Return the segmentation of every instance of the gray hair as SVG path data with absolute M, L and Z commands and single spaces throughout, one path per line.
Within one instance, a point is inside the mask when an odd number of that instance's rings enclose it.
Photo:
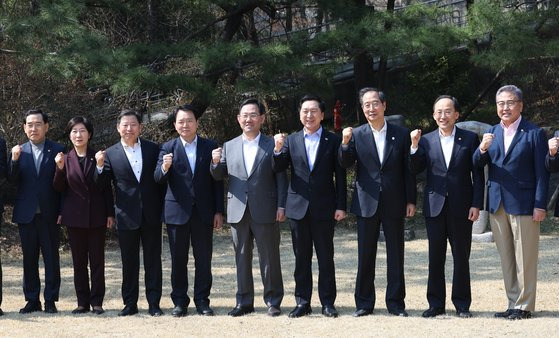
M 359 98 L 360 104 L 363 105 L 363 96 L 368 92 L 377 92 L 378 96 L 379 96 L 379 100 L 383 103 L 387 100 L 386 99 L 384 92 L 376 88 L 372 87 L 365 87 L 360 90 L 358 94 Z
M 523 94 L 521 89 L 514 85 L 505 85 L 498 89 L 497 93 L 496 94 L 496 99 L 502 92 L 506 92 L 513 93 L 519 101 L 523 101 Z

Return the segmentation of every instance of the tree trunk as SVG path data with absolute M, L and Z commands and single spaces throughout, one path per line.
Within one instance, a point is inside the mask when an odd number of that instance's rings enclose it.
M 160 14 L 159 16 L 160 9 L 160 0 L 147 0 L 148 22 L 148 41 L 151 43 L 157 43 L 160 39 Z

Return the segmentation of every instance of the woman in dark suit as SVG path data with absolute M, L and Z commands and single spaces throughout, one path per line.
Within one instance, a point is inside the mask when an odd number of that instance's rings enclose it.
M 74 148 L 66 155 L 58 153 L 55 159 L 56 165 L 56 172 L 54 178 L 54 188 L 58 191 L 63 193 L 63 203 L 59 222 L 67 226 L 69 242 L 72 254 L 74 273 L 74 282 L 78 303 L 78 307 L 71 312 L 75 314 L 90 312 L 90 305 L 95 315 L 104 313 L 102 306 L 105 291 L 104 261 L 105 229 L 114 226 L 114 212 L 112 192 L 108 186 L 97 186 L 93 179 L 93 174 L 96 169 L 95 152 L 87 145 L 93 134 L 93 127 L 90 121 L 84 117 L 74 117 L 67 124 L 66 132 Z M 91 275 L 91 288 L 89 283 L 88 266 L 88 260 L 90 265 Z

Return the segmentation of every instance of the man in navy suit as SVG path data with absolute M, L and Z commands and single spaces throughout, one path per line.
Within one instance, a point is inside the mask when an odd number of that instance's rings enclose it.
M 200 315 L 213 316 L 214 312 L 210 307 L 209 297 L 212 284 L 211 266 L 213 229 L 221 229 L 223 222 L 223 182 L 214 180 L 210 173 L 209 168 L 212 158 L 212 150 L 218 147 L 215 142 L 197 135 L 198 122 L 195 107 L 187 104 L 176 109 L 173 113 L 174 127 L 180 136 L 162 145 L 154 175 L 156 181 L 166 185 L 163 220 L 166 224 L 172 261 L 171 283 L 172 287 L 171 297 L 175 306 L 171 314 L 176 317 L 186 315 L 190 300 L 187 294 L 188 282 L 187 264 L 190 243 L 192 243 L 193 253 L 195 261 L 194 300 L 197 311 Z
M 473 168 L 472 157 L 480 142 L 477 134 L 456 127 L 455 123 L 459 117 L 460 107 L 455 97 L 443 95 L 434 100 L 433 117 L 438 126 L 436 130 L 422 137 L 419 129 L 411 131 L 411 168 L 414 173 L 419 173 L 426 169 L 426 185 L 424 190 L 423 207 L 429 245 L 429 272 L 427 294 L 429 309 L 422 314 L 423 317 L 434 317 L 445 313 L 445 263 L 447 247 L 447 238 L 450 243 L 454 262 L 454 266 L 451 298 L 459 317 L 468 318 L 472 316 L 470 311 L 471 297 L 469 259 L 471 249 L 472 223 L 479 218 L 479 210 L 483 207 L 484 187 L 484 177 L 483 168 Z
M 549 151 L 546 157 L 546 166 L 550 172 L 559 172 L 559 156 L 557 156 L 558 149 L 559 143 L 559 130 L 556 130 L 553 138 L 549 139 L 548 144 Z M 554 216 L 559 218 L 559 197 L 556 202 Z
M 540 223 L 545 217 L 548 197 L 549 172 L 545 169 L 545 158 L 548 151 L 547 138 L 544 131 L 522 117 L 523 105 L 522 91 L 514 85 L 505 85 L 496 92 L 496 109 L 501 122 L 493 127 L 484 135 L 480 145 L 473 155 L 474 165 L 480 168 L 488 165 L 488 208 L 493 235 L 500 255 L 504 281 L 508 302 L 507 311 L 495 313 L 495 317 L 513 319 L 528 319 L 535 307 Z
M 342 167 L 349 168 L 357 161 L 355 188 L 350 211 L 357 216 L 358 234 L 358 268 L 355 291 L 356 310 L 354 316 L 358 317 L 372 314 L 375 303 L 375 290 L 374 286 L 377 245 L 381 223 L 386 240 L 388 279 L 387 277 L 386 303 L 389 314 L 400 316 L 409 316 L 405 310 L 404 251 L 404 217 L 412 217 L 415 212 L 416 191 L 415 176 L 411 173 L 409 165 L 410 137 L 408 129 L 385 122 L 384 114 L 387 105 L 384 93 L 374 88 L 362 88 L 359 93 L 359 100 L 368 123 L 354 129 L 350 127 L 343 130 L 342 143 L 339 150 L 339 159 Z
M 47 114 L 40 109 L 27 111 L 23 127 L 29 141 L 21 145 L 13 146 L 8 169 L 9 180 L 17 186 L 16 200 L 13 212 L 13 222 L 18 224 L 23 254 L 24 271 L 23 286 L 26 303 L 19 313 L 28 313 L 36 311 L 41 311 L 42 307 L 39 298 L 41 286 L 39 275 L 39 252 L 42 252 L 45 271 L 45 286 L 44 290 L 45 312 L 50 313 L 57 313 L 55 302 L 59 299 L 60 279 L 59 248 L 59 227 L 56 221 L 60 211 L 60 195 L 54 189 L 52 184 L 55 171 L 55 155 L 64 150 L 63 146 L 45 138 L 49 127 Z
M 123 268 L 122 295 L 125 307 L 119 312 L 118 316 L 128 316 L 138 313 L 137 303 L 139 295 L 140 242 L 142 245 L 145 274 L 146 296 L 149 307 L 148 313 L 153 316 L 159 316 L 163 314 L 159 306 L 162 290 L 162 269 L 161 262 L 162 224 L 161 220 L 162 204 L 162 187 L 154 181 L 154 174 L 159 154 L 159 145 L 139 137 L 142 129 L 142 118 L 140 114 L 132 110 L 124 110 L 118 115 L 117 129 L 121 137 L 120 141 L 105 151 L 96 152 L 97 169 L 95 177 L 99 180 L 108 180 L 112 181 L 115 193 L 115 214 Z
M 320 122 L 324 119 L 325 104 L 318 96 L 306 95 L 299 102 L 300 120 L 304 129 L 287 137 L 282 134 L 275 135 L 275 144 L 272 166 L 275 171 L 284 171 L 291 164 L 291 178 L 286 205 L 286 216 L 290 219 L 293 247 L 295 258 L 295 294 L 297 306 L 288 316 L 295 318 L 311 314 L 312 274 L 313 243 L 316 252 L 319 269 L 318 290 L 324 316 L 337 317 L 338 313 L 334 305 L 336 297 L 336 288 L 333 241 L 335 221 L 339 221 L 346 217 L 346 173 L 337 160 L 337 152 L 341 139 L 336 135 L 323 129 Z
M 7 153 L 6 144 L 4 139 L 0 138 L 0 227 L 3 223 L 3 215 L 4 209 L 2 191 L 4 191 L 4 185 L 6 182 L 7 160 Z M 0 262 L 0 306 L 2 302 L 2 274 L 1 259 Z M 0 316 L 4 314 L 0 307 Z

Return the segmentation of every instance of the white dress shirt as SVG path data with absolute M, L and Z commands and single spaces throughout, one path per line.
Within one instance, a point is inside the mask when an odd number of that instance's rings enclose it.
M 258 149 L 259 139 L 260 141 L 261 132 L 252 140 L 246 139 L 244 135 L 242 135 L 243 145 L 243 155 L 245 167 L 248 175 L 252 172 L 252 170 L 255 160 Z
M 322 126 L 315 132 L 310 134 L 304 131 L 304 140 L 305 144 L 306 152 L 309 168 L 312 172 L 316 158 L 317 152 L 319 145 L 322 132 Z
M 503 129 L 504 141 L 504 147 L 505 155 L 508 151 L 508 149 L 516 133 L 522 117 L 520 115 L 519 117 L 516 121 L 512 123 L 507 127 L 501 122 L 500 124 Z
M 380 163 L 382 164 L 383 162 L 384 156 L 384 152 L 386 140 L 387 126 L 386 119 L 383 126 L 380 131 L 378 131 L 371 126 L 371 130 L 372 130 Z
M 194 174 L 195 170 L 196 161 L 197 141 L 197 135 L 195 135 L 195 137 L 191 143 L 189 143 L 183 139 L 182 140 L 182 136 L 180 139 L 182 143 L 185 150 L 185 152 L 189 162 L 192 174 Z
M 140 140 L 139 138 L 137 142 L 131 147 L 127 145 L 121 140 L 121 143 L 134 174 L 139 182 L 141 177 L 143 161 L 142 158 L 142 154 Z
M 441 132 L 440 128 L 439 130 L 439 137 L 442 150 L 447 169 L 448 169 L 452 154 L 452 150 L 453 150 L 456 127 L 453 127 L 453 130 L 450 136 L 444 136 Z

